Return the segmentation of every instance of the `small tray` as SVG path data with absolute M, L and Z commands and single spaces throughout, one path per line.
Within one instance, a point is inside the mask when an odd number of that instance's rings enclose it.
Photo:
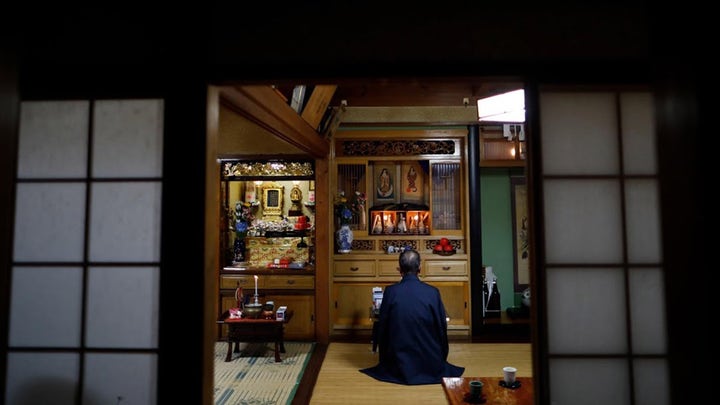
M 481 404 L 486 403 L 487 399 L 488 398 L 484 395 L 479 396 L 481 397 L 473 397 L 469 392 L 465 394 L 463 398 L 464 402 L 470 403 L 473 404 Z
M 506 384 L 504 380 L 500 380 L 498 384 L 500 385 L 498 386 L 504 387 L 510 389 L 517 389 L 521 387 L 521 382 L 517 380 L 510 384 Z
M 433 253 L 442 256 L 450 256 L 456 254 L 456 250 L 454 249 L 451 251 L 433 251 Z

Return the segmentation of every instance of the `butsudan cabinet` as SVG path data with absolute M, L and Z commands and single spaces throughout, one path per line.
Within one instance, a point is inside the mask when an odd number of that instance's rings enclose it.
M 219 301 L 218 316 L 228 309 L 237 307 L 236 290 L 242 287 L 243 294 L 253 300 L 256 287 L 260 303 L 273 301 L 276 309 L 282 305 L 293 312 L 293 317 L 285 326 L 285 338 L 291 340 L 315 340 L 315 254 L 314 167 L 311 160 L 273 160 L 264 161 L 246 160 L 223 160 L 221 171 L 221 207 L 220 230 L 222 265 L 219 271 Z M 221 325 L 218 330 L 218 339 L 224 339 L 227 334 L 227 325 Z
M 467 180 L 465 161 L 466 130 L 435 130 L 394 130 L 386 131 L 352 130 L 338 131 L 333 140 L 335 154 L 330 167 L 331 190 L 337 190 L 331 223 L 337 231 L 341 223 L 340 212 L 343 207 L 351 207 L 352 217 L 345 220 L 353 231 L 352 249 L 344 254 L 335 244 L 331 258 L 331 334 L 339 335 L 369 332 L 371 327 L 372 287 L 385 287 L 400 280 L 398 268 L 398 253 L 407 246 L 420 252 L 422 258 L 421 279 L 440 290 L 449 321 L 449 334 L 470 335 L 471 304 L 469 291 L 471 262 L 467 252 L 469 244 L 467 228 Z M 448 246 L 438 250 L 437 245 Z

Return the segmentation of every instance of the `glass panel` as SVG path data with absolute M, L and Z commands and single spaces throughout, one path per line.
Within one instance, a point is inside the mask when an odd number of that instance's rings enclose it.
M 18 178 L 70 178 L 85 177 L 87 173 L 87 160 L 89 113 L 89 103 L 85 101 L 34 101 L 36 102 L 22 102 L 19 134 L 18 157 Z
M 549 369 L 552 377 L 550 383 L 550 403 L 561 405 L 579 404 L 586 405 L 623 405 L 630 404 L 629 373 L 626 359 L 551 359 L 549 363 Z
M 69 353 L 33 353 L 11 352 L 8 355 L 5 404 L 73 404 L 77 403 L 75 398 L 78 385 L 79 365 L 79 358 L 77 354 Z
M 552 263 L 618 263 L 622 261 L 622 236 L 619 182 L 610 180 L 544 180 L 544 196 L 546 248 L 547 262 Z
M 88 347 L 128 347 L 151 348 L 157 347 L 158 317 L 159 267 L 90 267 L 89 271 L 88 286 L 86 337 Z
M 514 142 L 509 142 L 505 139 L 494 140 L 490 139 L 484 139 L 482 145 L 482 153 L 481 160 L 516 160 L 516 152 L 515 148 L 516 146 Z
M 26 261 L 43 262 L 77 262 L 83 260 L 84 244 L 85 210 L 86 188 L 84 183 L 18 183 L 17 187 L 14 241 L 14 260 L 20 262 Z
M 153 354 L 132 354 L 124 353 L 118 354 L 92 353 L 87 355 L 85 364 L 83 402 L 85 404 L 157 404 L 157 395 L 156 391 L 157 381 L 157 356 Z
M 93 153 L 93 164 L 92 173 L 94 177 L 158 177 L 162 175 L 163 115 L 163 100 L 106 100 L 96 102 L 94 114 Z
M 82 268 L 72 267 L 54 267 L 48 268 L 14 267 L 13 271 L 10 313 L 9 344 L 19 346 L 77 347 L 80 343 L 81 315 Z
M 89 256 L 91 261 L 115 261 L 154 262 L 159 261 L 160 231 L 161 182 L 120 182 L 118 183 L 96 183 L 92 184 L 89 241 Z
M 621 354 L 627 352 L 624 282 L 623 272 L 619 268 L 565 269 L 547 269 L 547 299 L 548 351 L 554 354 L 588 353 L 597 354 Z
M 635 93 L 621 93 L 621 100 L 623 156 L 623 166 L 625 174 L 656 174 L 657 170 L 655 135 L 655 127 L 654 106 L 651 93 L 639 92 Z
M 619 174 L 619 163 L 616 106 L 614 93 L 542 93 L 541 98 L 541 145 L 543 153 L 543 169 L 546 175 L 559 174 Z
M 431 207 L 432 215 L 432 222 L 431 226 L 433 230 L 457 230 L 461 229 L 461 205 L 462 201 L 461 194 L 461 168 L 460 163 L 450 162 L 444 163 L 432 163 L 432 203 Z
M 630 296 L 631 324 L 633 352 L 640 354 L 664 354 L 666 350 L 666 337 L 664 280 L 660 269 L 635 269 L 630 270 L 629 280 Z
M 635 390 L 635 405 L 670 405 L 669 376 L 667 361 L 663 359 L 635 359 L 634 364 Z
M 498 160 L 520 161 L 526 159 L 525 128 L 524 124 L 518 123 L 507 123 L 503 124 L 498 124 L 480 125 L 481 140 L 480 145 L 480 153 L 481 167 L 484 162 Z
M 656 180 L 647 180 L 643 179 L 635 180 L 628 179 L 625 184 L 626 212 L 627 230 L 628 260 L 632 263 L 657 263 L 661 262 L 660 217 L 659 198 Z

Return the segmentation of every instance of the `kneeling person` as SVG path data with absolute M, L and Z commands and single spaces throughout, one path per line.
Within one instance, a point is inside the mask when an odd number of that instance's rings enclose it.
M 446 314 L 439 290 L 435 287 L 421 281 L 418 276 L 420 269 L 420 254 L 412 249 L 400 253 L 399 262 L 401 281 L 387 287 L 384 292 L 376 327 L 376 338 L 379 348 L 379 363 L 372 367 L 359 370 L 377 380 L 395 383 L 411 385 L 442 383 L 442 377 L 460 377 L 466 369 L 446 362 L 449 351 Z

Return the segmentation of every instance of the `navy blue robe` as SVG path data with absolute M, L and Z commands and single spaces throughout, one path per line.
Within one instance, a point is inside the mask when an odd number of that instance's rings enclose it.
M 456 366 L 447 362 L 449 347 L 446 314 L 439 290 L 435 287 L 420 281 L 416 274 L 406 274 L 400 282 L 389 286 L 385 289 L 376 326 L 376 339 L 378 343 L 379 361 L 377 365 L 360 371 L 380 381 L 411 385 L 442 383 L 442 377 L 460 377 L 466 368 Z

